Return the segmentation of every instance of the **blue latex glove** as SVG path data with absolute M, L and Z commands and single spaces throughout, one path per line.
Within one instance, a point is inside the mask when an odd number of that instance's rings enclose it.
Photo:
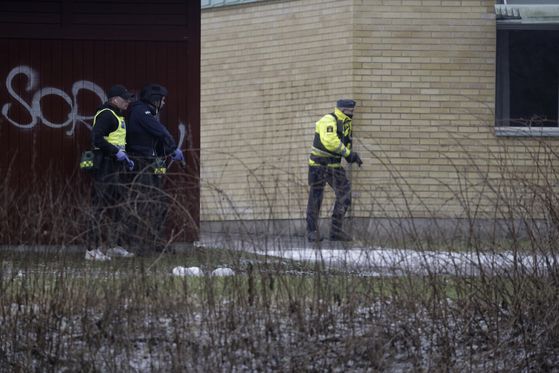
M 175 161 L 184 161 L 184 156 L 181 150 L 177 148 L 171 155 L 171 158 Z
M 126 153 L 122 150 L 119 150 L 115 155 L 115 156 L 119 162 L 126 162 L 127 167 L 129 171 L 132 171 L 134 167 L 134 162 L 131 160 L 129 158 Z
M 119 149 L 115 156 L 118 161 L 129 161 L 129 159 L 127 155 L 123 150 Z
M 134 169 L 134 165 L 135 165 L 133 161 L 129 159 L 128 159 L 127 163 L 127 167 L 129 171 L 132 171 Z

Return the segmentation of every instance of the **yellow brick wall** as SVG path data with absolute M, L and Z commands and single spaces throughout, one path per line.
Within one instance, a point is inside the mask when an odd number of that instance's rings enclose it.
M 307 159 L 315 123 L 322 115 L 331 111 L 337 97 L 351 97 L 358 101 L 354 124 L 354 147 L 366 162 L 361 169 L 352 168 L 349 172 L 354 188 L 353 217 L 470 217 L 471 213 L 492 217 L 498 193 L 509 193 L 503 181 L 508 179 L 508 186 L 519 174 L 529 177 L 534 168 L 534 153 L 543 149 L 538 139 L 498 138 L 494 135 L 495 56 L 496 30 L 493 1 L 359 0 L 274 0 L 202 11 L 201 220 L 240 219 L 303 219 L 307 197 Z M 328 215 L 333 195 L 328 191 L 322 214 Z
M 201 103 L 201 220 L 245 218 L 249 219 L 301 217 L 306 204 L 306 163 L 314 129 L 314 124 L 323 114 L 332 111 L 337 97 L 350 95 L 352 91 L 352 39 L 351 0 L 306 0 L 302 1 L 265 1 L 244 5 L 202 11 Z
M 421 217 L 437 216 L 442 217 L 460 215 L 460 187 L 462 182 L 456 171 L 469 172 L 473 164 L 486 162 L 487 146 L 496 142 L 492 126 L 495 89 L 495 26 L 493 1 L 388 1 L 355 1 L 353 65 L 354 71 L 354 93 L 361 105 L 356 117 L 355 149 L 362 153 L 367 166 L 356 174 L 354 185 L 357 195 L 354 205 L 356 215 L 392 216 L 401 213 Z M 466 182 L 476 184 L 476 175 L 469 173 Z M 475 158 L 473 163 L 468 158 L 472 154 Z

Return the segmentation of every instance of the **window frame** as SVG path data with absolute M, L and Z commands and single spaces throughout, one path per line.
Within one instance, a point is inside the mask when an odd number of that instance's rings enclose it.
M 533 30 L 543 31 L 548 30 L 559 31 L 559 22 L 540 23 L 536 22 L 532 23 L 515 20 L 509 20 L 501 21 L 497 20 L 496 25 L 497 35 L 496 33 L 495 68 L 495 122 L 494 124 L 496 136 L 510 136 L 527 137 L 531 136 L 540 137 L 559 137 L 559 123 L 557 127 L 531 127 L 511 126 L 504 122 L 509 115 L 504 115 L 505 112 L 510 114 L 510 98 L 504 97 L 505 92 L 510 92 L 510 80 L 504 76 L 504 71 L 508 71 L 508 67 L 503 69 L 501 66 L 509 63 L 508 52 L 508 40 L 505 44 L 499 37 L 499 31 L 516 30 L 526 31 Z M 558 121 L 559 121 L 559 91 L 558 94 L 557 111 Z

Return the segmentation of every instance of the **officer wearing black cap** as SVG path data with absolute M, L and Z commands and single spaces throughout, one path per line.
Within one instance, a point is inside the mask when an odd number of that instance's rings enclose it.
M 108 101 L 99 108 L 94 117 L 92 131 L 92 142 L 95 149 L 100 149 L 105 156 L 113 156 L 114 160 L 125 162 L 129 166 L 129 160 L 125 152 L 126 138 L 126 128 L 124 114 L 133 96 L 123 85 L 114 85 L 107 92 Z
M 309 160 L 308 182 L 310 189 L 307 210 L 307 239 L 312 242 L 321 240 L 318 230 L 318 220 L 326 182 L 334 189 L 336 198 L 332 216 L 330 235 L 330 241 L 349 241 L 353 238 L 342 230 L 344 216 L 351 203 L 351 185 L 341 164 L 342 156 L 349 163 L 356 163 L 361 167 L 362 161 L 357 152 L 351 150 L 352 142 L 352 119 L 356 101 L 349 99 L 341 99 L 337 101 L 335 111 L 324 116 L 316 123 L 312 149 Z
M 92 203 L 94 207 L 94 223 L 91 230 L 90 249 L 86 254 L 86 258 L 96 260 L 104 260 L 105 245 L 121 245 L 123 238 L 125 227 L 121 226 L 123 222 L 123 213 L 120 207 L 125 196 L 124 173 L 133 169 L 134 164 L 129 158 L 125 151 L 126 141 L 126 126 L 124 114 L 133 96 L 123 85 L 114 85 L 107 92 L 108 99 L 97 111 L 93 119 L 93 125 L 91 131 L 91 138 L 94 149 L 96 164 L 96 170 L 94 177 L 92 196 Z M 107 242 L 102 243 L 103 232 Z

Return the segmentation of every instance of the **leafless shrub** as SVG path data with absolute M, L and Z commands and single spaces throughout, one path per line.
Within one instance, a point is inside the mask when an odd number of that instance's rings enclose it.
M 121 371 L 376 371 L 424 370 L 429 371 L 549 371 L 559 364 L 559 292 L 555 242 L 557 237 L 556 152 L 543 141 L 537 148 L 530 144 L 531 166 L 528 173 L 504 150 L 486 155 L 492 162 L 479 164 L 475 157 L 469 155 L 467 164 L 454 164 L 455 183 L 438 180 L 453 193 L 448 203 L 458 207 L 463 218 L 446 225 L 433 218 L 439 216 L 385 157 L 370 151 L 388 171 L 390 183 L 371 191 L 369 208 L 374 214 L 357 219 L 354 211 L 351 226 L 362 247 L 368 248 L 359 267 L 349 262 L 330 263 L 326 251 L 315 250 L 314 262 L 294 262 L 269 255 L 286 241 L 280 235 L 287 232 L 297 246 L 303 242 L 294 228 L 281 228 L 271 236 L 256 232 L 227 192 L 206 184 L 228 217 L 238 219 L 240 230 L 215 243 L 216 248 L 192 249 L 184 255 L 153 256 L 91 264 L 69 250 L 47 253 L 4 250 L 0 255 L 0 367 L 6 371 L 52 370 Z M 29 186 L 29 202 L 19 198 L 6 181 L 2 184 L 2 212 L 11 219 L 2 219 L 0 237 L 7 243 L 26 243 L 29 248 L 44 242 L 44 231 L 59 226 L 46 243 L 84 245 L 89 213 L 83 202 L 83 190 L 72 194 L 79 176 L 60 187 L 58 180 L 45 180 L 45 184 Z M 282 185 L 284 179 L 304 189 L 305 183 L 292 174 L 278 180 L 278 188 L 265 191 L 260 170 L 248 168 L 247 186 L 260 192 L 270 216 L 289 199 Z M 174 184 L 159 191 L 169 201 L 170 213 L 186 222 L 166 235 L 165 248 L 195 220 Z M 220 265 L 232 266 L 238 274 L 233 277 L 176 278 L 170 275 L 172 267 L 188 261 L 208 272 Z M 399 247 L 377 268 L 375 245 Z M 129 214 L 141 218 L 134 199 L 122 202 Z M 414 218 L 418 205 L 431 216 L 433 223 Z M 352 247 L 323 244 L 322 248 L 352 252 Z M 448 253 L 444 261 L 433 261 L 440 252 Z M 397 219 L 378 220 L 383 211 Z

